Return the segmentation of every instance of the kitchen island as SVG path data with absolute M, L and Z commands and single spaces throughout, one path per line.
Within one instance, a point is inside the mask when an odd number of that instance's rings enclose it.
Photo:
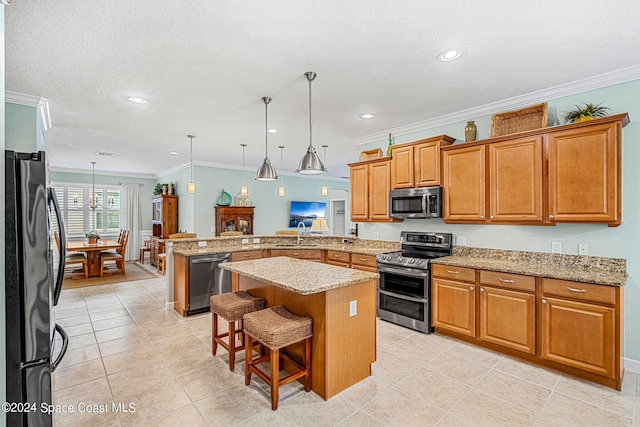
M 310 316 L 313 320 L 312 357 L 312 390 L 326 400 L 371 375 L 371 365 L 376 359 L 376 293 L 378 274 L 286 257 L 276 257 L 245 261 L 224 263 L 220 267 L 238 274 L 237 287 L 233 291 L 244 290 L 257 297 L 265 298 L 267 307 L 281 305 L 294 314 L 301 316 Z M 294 358 L 301 360 L 302 345 L 298 343 L 287 348 L 287 353 Z

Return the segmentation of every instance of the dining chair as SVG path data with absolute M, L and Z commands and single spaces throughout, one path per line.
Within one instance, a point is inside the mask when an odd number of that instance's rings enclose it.
M 143 243 L 143 247 L 142 245 L 140 249 L 139 262 L 144 265 L 145 257 L 145 253 L 151 251 L 151 247 L 150 240 L 145 240 Z
M 129 234 L 129 230 L 124 230 L 121 234 L 121 247 L 117 248 L 116 251 L 109 251 L 101 252 L 99 256 L 100 260 L 100 276 L 103 277 L 105 268 L 104 269 L 104 265 L 106 261 L 115 261 L 116 268 L 120 269 L 123 275 L 125 275 L 125 257 Z
M 69 264 L 69 266 L 74 265 L 81 264 L 83 271 L 85 280 L 88 278 L 88 263 L 87 258 L 85 254 L 77 253 L 67 254 L 65 258 L 65 269 Z M 54 231 L 54 236 L 59 253 L 60 252 L 61 246 L 60 236 L 57 231 Z

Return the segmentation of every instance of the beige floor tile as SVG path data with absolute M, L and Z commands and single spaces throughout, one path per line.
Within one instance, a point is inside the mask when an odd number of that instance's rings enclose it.
M 508 404 L 520 411 L 531 413 L 538 415 L 544 406 L 551 393 L 550 389 L 546 388 L 506 374 L 492 370 L 473 387 L 478 391 Z
M 391 389 L 395 387 L 390 383 L 376 376 L 371 376 L 343 391 L 337 395 L 350 402 L 357 407 L 361 407 L 381 396 L 391 392 Z
M 128 312 L 124 307 L 118 306 L 120 307 L 114 308 L 109 310 L 101 311 L 90 312 L 90 316 L 92 321 L 96 321 L 108 319 L 116 317 L 126 316 L 130 314 Z
M 261 412 L 245 421 L 239 423 L 238 426 L 247 427 L 298 427 L 305 424 L 303 423 L 297 423 L 293 420 L 289 419 L 279 411 L 273 411 L 269 408 Z
M 560 377 L 558 373 L 524 362 L 507 357 L 505 357 L 497 363 L 494 369 L 495 370 L 511 375 L 542 386 L 548 388 L 553 389 L 557 383 Z
M 83 363 L 63 368 L 57 369 L 53 374 L 56 378 L 56 386 L 55 391 L 58 391 L 72 387 L 101 378 L 106 377 L 106 375 L 101 358 Z
M 602 407 L 615 412 L 624 417 L 632 418 L 634 414 L 635 394 L 635 386 L 631 391 L 628 387 L 620 392 L 616 390 L 589 382 L 564 376 L 559 379 L 554 391 L 556 393 L 560 393 L 596 406 Z
M 471 390 L 456 406 L 449 411 L 450 414 L 474 425 L 485 426 L 531 426 L 535 424 L 537 414 L 532 413 L 528 413 L 522 410 L 516 410 L 511 403 L 507 403 L 475 390 Z
M 110 355 L 102 358 L 106 373 L 110 375 L 132 369 L 140 369 L 140 361 L 142 360 L 145 366 L 151 366 L 162 365 L 164 361 L 154 348 L 150 346 L 138 346 L 140 347 L 135 347 L 131 350 Z
M 117 327 L 129 325 L 135 325 L 135 322 L 131 316 L 127 315 L 128 316 L 123 316 L 106 319 L 92 322 L 93 327 L 96 332 L 105 330 Z
M 167 357 L 163 356 L 164 362 L 167 367 L 174 376 L 179 377 L 197 370 L 204 366 L 210 365 L 214 363 L 214 358 L 209 351 L 196 351 L 195 350 L 186 354 L 178 355 L 171 357 Z M 238 369 L 237 364 L 235 369 Z
M 362 426 L 371 427 L 380 427 L 386 425 L 381 421 L 376 419 L 362 410 L 360 410 L 342 421 L 336 424 L 336 427 L 364 427 Z
M 67 308 L 59 304 L 56 308 L 55 313 L 55 317 L 56 321 L 60 319 L 63 319 L 76 316 L 87 315 L 88 311 L 86 307 L 71 308 L 67 309 Z
M 172 345 L 176 342 L 175 337 L 182 337 L 186 336 L 190 333 L 188 328 L 183 323 L 170 323 L 164 326 L 151 325 L 145 324 L 139 325 L 142 330 L 151 342 L 162 344 L 165 340 L 167 345 Z
M 559 393 L 553 392 L 538 419 L 536 426 L 574 426 L 578 427 L 591 426 L 633 426 L 633 421 L 631 417 L 625 417 L 620 414 L 564 395 Z
M 88 346 L 69 350 L 69 348 L 66 352 L 58 367 L 59 369 L 93 360 L 100 359 L 101 357 L 97 344 L 93 344 Z
M 55 320 L 57 324 L 66 329 L 67 327 L 89 323 L 91 322 L 89 315 L 86 313 L 76 316 L 66 317 L 61 319 L 56 316 Z
M 198 401 L 209 395 L 211 395 L 225 389 L 227 385 L 240 384 L 244 385 L 244 377 L 238 373 L 235 374 L 229 370 L 228 364 L 219 359 L 212 359 L 211 363 L 205 365 L 198 369 L 176 378 L 177 381 L 185 391 L 192 401 Z M 241 370 L 237 367 L 238 371 Z
M 482 425 L 481 423 L 473 423 L 471 422 L 447 413 L 440 419 L 436 425 L 436 427 L 476 427 Z
M 377 355 L 377 359 L 371 366 L 373 375 L 382 380 L 392 384 L 396 384 L 408 376 L 412 374 L 413 369 L 413 365 L 409 360 L 395 354 L 383 351 L 378 351 Z
M 326 401 L 311 391 L 310 393 L 300 393 L 280 403 L 277 410 L 289 419 L 295 420 L 309 426 L 332 426 L 352 415 L 359 409 L 350 402 L 340 396 L 335 396 Z M 266 404 L 270 406 L 268 400 Z
M 423 400 L 418 402 L 417 401 L 399 393 L 393 393 L 379 398 L 373 401 L 362 408 L 361 412 L 367 414 L 384 425 L 415 426 L 431 426 L 436 424 L 444 415 L 445 411 Z
M 231 385 L 217 393 L 206 397 L 194 403 L 210 426 L 227 426 L 234 425 L 242 421 L 250 419 L 260 413 L 271 409 L 270 401 L 262 397 L 258 392 L 242 383 L 242 384 Z M 280 413 L 282 406 L 278 410 Z
M 91 323 L 86 323 L 65 327 L 64 329 L 70 339 L 77 336 L 86 334 L 93 333 L 93 328 Z
M 178 426 L 193 427 L 207 427 L 207 423 L 194 404 L 190 404 L 183 407 L 175 409 L 169 413 L 152 420 L 151 424 L 158 427 L 174 427 Z
M 170 370 L 164 365 L 145 365 L 144 369 L 139 369 L 127 370 L 110 375 L 107 378 L 109 382 L 113 396 L 116 401 L 123 401 L 127 396 L 135 394 L 140 394 L 147 391 L 171 385 L 180 388 Z
M 120 326 L 95 332 L 96 340 L 100 343 L 126 337 L 130 337 L 138 335 L 144 336 L 143 332 L 140 329 L 136 324 L 128 324 L 130 325 Z
M 416 334 L 418 333 L 406 337 L 399 341 L 394 342 L 390 347 L 385 350 L 390 353 L 401 355 L 405 359 L 414 361 L 414 366 L 419 367 L 429 363 L 431 359 L 440 355 L 447 351 L 456 344 L 457 341 L 432 334 Z
M 506 357 L 504 355 L 476 346 L 462 342 L 458 342 L 447 351 L 459 357 L 463 358 L 483 366 L 489 367 L 493 367 L 501 360 Z
M 136 426 L 151 425 L 153 421 L 175 413 L 175 411 L 191 403 L 188 397 L 175 381 L 169 383 L 160 385 L 150 389 L 139 391 L 116 401 L 135 404 L 135 412 L 123 413 L 118 414 L 119 421 L 123 427 L 130 426 Z
M 126 351 L 132 350 L 141 347 L 148 348 L 151 344 L 147 337 L 143 334 L 135 334 L 135 335 L 104 342 L 98 344 L 103 357 Z
M 405 397 L 408 401 L 423 401 L 447 411 L 457 403 L 471 390 L 471 386 L 428 369 L 423 368 L 417 370 L 397 385 L 394 392 Z
M 450 350 L 442 356 L 432 359 L 429 365 L 429 369 L 439 373 L 447 377 L 460 381 L 469 385 L 473 385 L 479 382 L 491 369 L 491 368 L 472 361 L 467 358 L 460 357 L 452 350 Z
M 59 405 L 70 405 L 77 411 L 83 410 L 82 406 L 78 407 L 79 404 L 86 405 L 99 405 L 109 403 L 109 406 L 113 400 L 110 386 L 105 376 L 96 380 L 88 382 L 56 392 L 54 396 L 54 404 Z
M 88 426 L 95 427 L 120 427 L 120 425 L 117 414 L 113 412 L 76 412 L 71 414 L 62 414 L 58 417 L 54 417 L 54 426 L 75 427 L 84 427 Z
M 71 338 L 68 343 L 68 347 L 67 351 L 97 344 L 94 333 L 84 334 L 85 335 L 74 336 L 72 340 Z

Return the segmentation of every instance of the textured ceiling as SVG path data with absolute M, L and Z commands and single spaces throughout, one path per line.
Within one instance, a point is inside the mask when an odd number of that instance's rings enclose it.
M 269 107 L 269 126 L 281 131 L 269 137 L 269 158 L 280 171 L 279 145 L 285 145 L 283 171 L 294 171 L 309 142 L 308 85 L 303 72 L 314 71 L 319 75 L 313 83 L 313 142 L 322 156 L 321 144 L 328 144 L 328 175 L 347 176 L 345 163 L 357 160 L 359 148 L 353 141 L 366 135 L 640 64 L 640 3 L 635 0 L 523 1 L 331 0 L 322 1 L 252 0 L 239 1 L 203 0 L 173 1 L 159 0 L 109 1 L 99 0 L 15 0 L 5 8 L 6 90 L 49 99 L 53 128 L 46 133 L 49 158 L 54 168 L 91 170 L 90 161 L 98 161 L 95 171 L 155 175 L 189 163 L 189 134 L 194 134 L 194 161 L 242 166 L 242 143 L 246 143 L 246 170 L 256 170 L 264 155 L 264 95 L 274 98 Z M 463 51 L 462 58 L 446 64 L 437 60 L 437 54 L 452 47 Z M 137 105 L 127 101 L 129 95 L 149 99 L 147 105 Z M 362 112 L 374 112 L 378 117 L 367 121 L 357 118 Z M 116 153 L 110 158 L 95 156 L 98 150 Z

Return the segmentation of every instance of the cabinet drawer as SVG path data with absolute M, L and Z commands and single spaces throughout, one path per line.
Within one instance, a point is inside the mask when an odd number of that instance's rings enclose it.
M 434 276 L 453 279 L 470 282 L 475 282 L 475 270 L 470 268 L 458 267 L 442 265 L 433 264 L 431 265 L 432 271 Z
M 232 253 L 231 257 L 231 261 L 238 261 L 247 260 L 258 259 L 263 257 L 262 250 L 251 250 L 253 251 L 248 251 L 236 252 Z
M 351 257 L 351 263 L 352 265 L 356 265 L 370 267 L 374 269 L 376 269 L 377 265 L 376 264 L 376 258 L 375 256 L 365 255 L 353 254 L 352 252 Z
M 322 259 L 322 255 L 321 250 L 307 250 L 309 249 L 301 250 L 275 250 L 271 249 L 271 257 L 286 256 L 301 259 L 319 261 Z
M 553 295 L 571 298 L 581 300 L 590 301 L 608 304 L 616 304 L 616 287 L 603 285 L 590 284 L 552 279 L 542 279 L 542 293 L 546 295 Z
M 492 285 L 501 287 L 526 291 L 531 292 L 535 292 L 535 278 L 531 276 L 527 276 L 515 274 L 490 271 L 480 271 L 480 283 L 486 285 Z
M 342 252 L 338 251 L 328 250 L 327 253 L 327 262 L 332 261 L 337 261 L 341 263 L 344 263 L 349 264 L 350 260 L 350 254 L 346 252 Z

